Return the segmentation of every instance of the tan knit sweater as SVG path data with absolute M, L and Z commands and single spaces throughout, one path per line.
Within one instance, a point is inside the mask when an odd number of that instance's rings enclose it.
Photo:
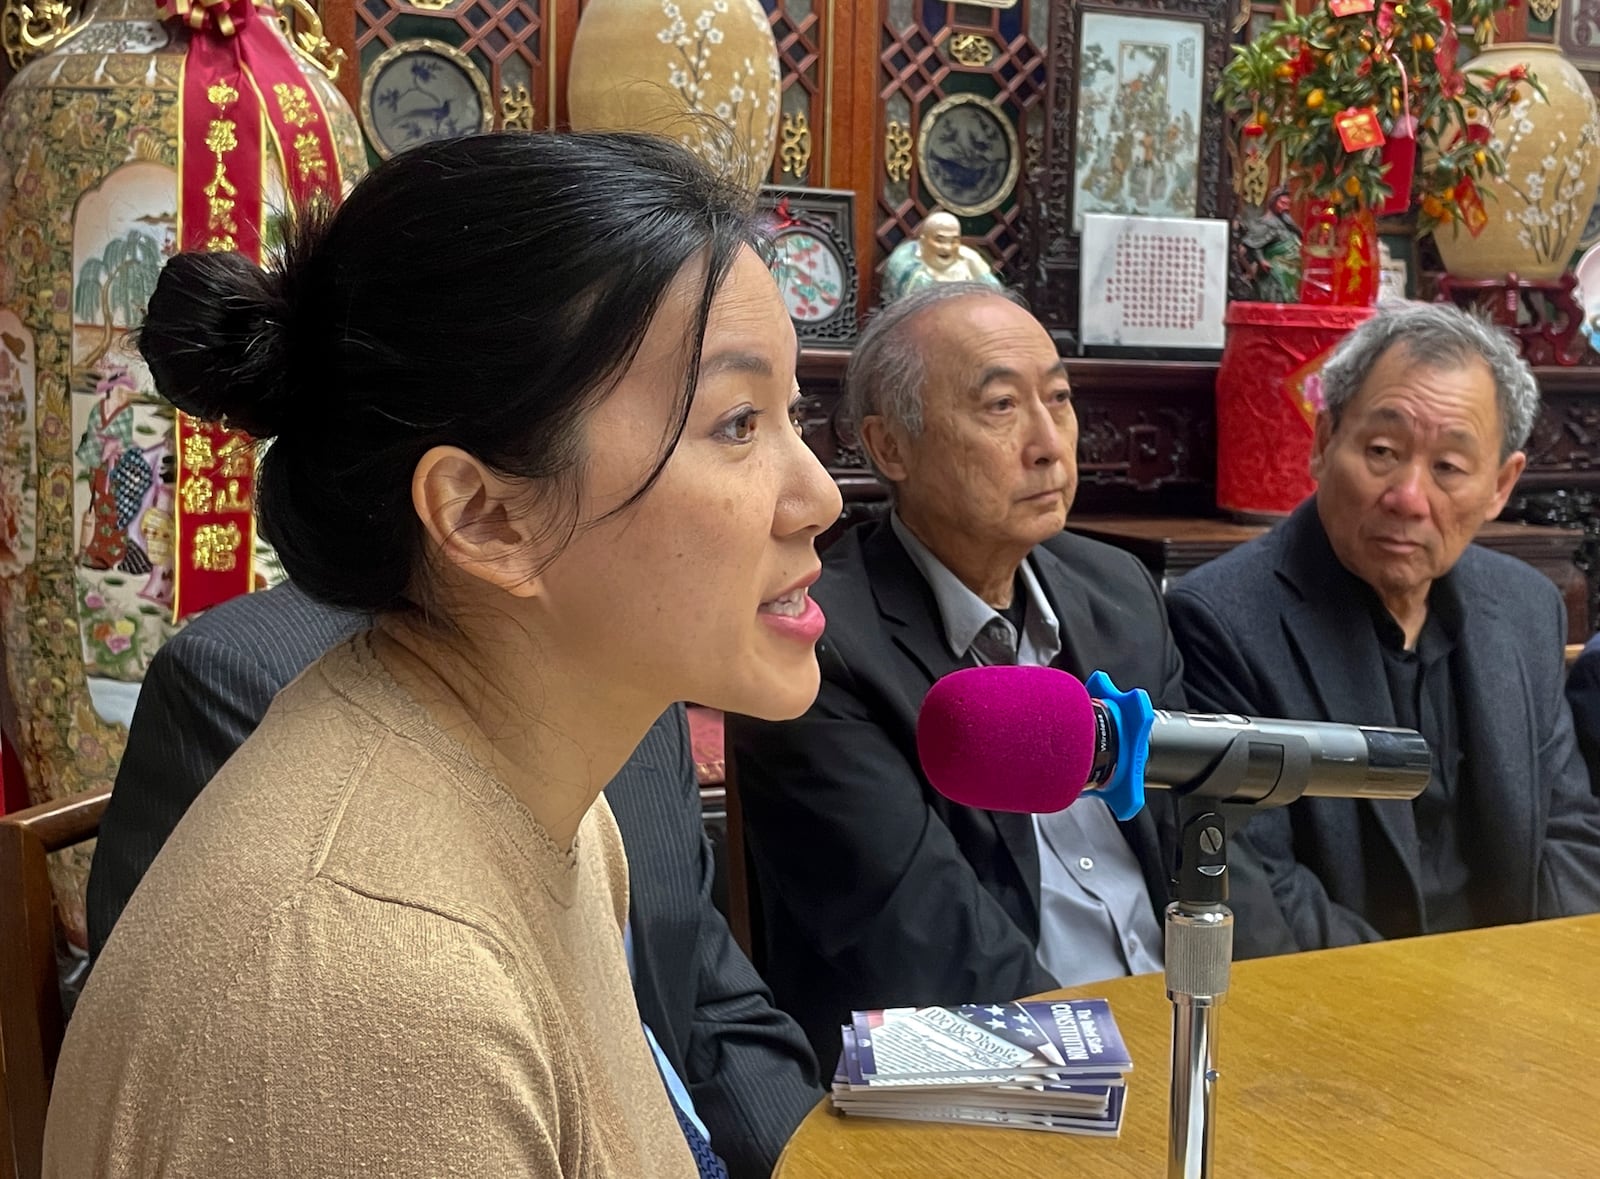
M 626 867 L 618 830 L 602 798 L 583 821 L 573 852 L 559 850 L 527 813 L 381 669 L 364 635 L 330 653 L 278 697 L 258 730 L 225 766 L 183 820 L 122 915 L 69 1026 L 48 1116 L 45 1175 L 292 1179 L 303 1177 L 561 1176 L 692 1179 L 696 1172 L 636 1014 L 619 930 L 627 911 Z

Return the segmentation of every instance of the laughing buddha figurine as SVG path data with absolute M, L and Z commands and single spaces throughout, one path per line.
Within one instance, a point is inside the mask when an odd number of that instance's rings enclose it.
M 906 239 L 893 250 L 884 266 L 883 301 L 888 302 L 910 291 L 935 282 L 960 281 L 979 281 L 998 288 L 1002 285 L 980 253 L 961 243 L 959 222 L 953 214 L 939 210 L 930 214 L 920 226 L 915 237 Z

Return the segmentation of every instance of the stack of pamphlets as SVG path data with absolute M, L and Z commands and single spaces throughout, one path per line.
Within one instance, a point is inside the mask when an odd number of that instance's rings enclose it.
M 833 1083 L 832 1103 L 846 1114 L 929 1122 L 965 1122 L 1114 1137 L 1120 1133 L 1125 1097 L 1125 1076 L 1133 1066 L 1105 999 L 1074 999 L 854 1012 L 852 1024 L 843 1028 L 843 1050 Z

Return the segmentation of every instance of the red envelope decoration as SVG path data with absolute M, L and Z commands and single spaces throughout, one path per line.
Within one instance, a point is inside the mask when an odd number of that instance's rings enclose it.
M 1402 116 L 1395 121 L 1383 146 L 1381 156 L 1384 166 L 1383 178 L 1391 189 L 1391 194 L 1376 210 L 1377 216 L 1391 216 L 1405 213 L 1410 206 L 1417 151 L 1415 118 L 1408 114 Z
M 1463 223 L 1473 237 L 1479 236 L 1488 223 L 1488 216 L 1483 204 L 1481 195 L 1477 193 L 1472 177 L 1464 176 L 1455 184 L 1455 199 L 1461 211 Z
M 1381 146 L 1385 143 L 1385 137 L 1377 118 L 1375 107 L 1348 108 L 1334 117 L 1334 125 L 1347 152 L 1353 152 Z
M 1337 270 L 1338 294 L 1335 303 L 1353 306 L 1370 306 L 1376 302 L 1379 272 L 1377 250 L 1377 236 L 1371 213 L 1364 212 L 1341 222 L 1340 258 Z

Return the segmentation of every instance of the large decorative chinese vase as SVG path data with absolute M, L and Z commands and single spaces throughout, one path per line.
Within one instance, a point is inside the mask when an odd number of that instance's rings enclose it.
M 571 123 L 576 130 L 648 130 L 676 138 L 716 166 L 733 169 L 754 189 L 769 173 L 776 145 L 781 85 L 778 53 L 766 12 L 759 0 L 592 0 L 584 7 L 572 47 L 567 97 Z
M 272 12 L 241 1 L 162 12 L 153 0 L 101 0 L 80 32 L 21 70 L 0 97 L 0 475 L 0 617 L 10 742 L 17 746 L 34 803 L 112 785 L 141 679 L 152 655 L 187 614 L 261 583 L 250 502 L 254 470 L 249 439 L 182 418 L 157 395 L 132 339 L 165 259 L 179 249 L 236 249 L 259 259 L 288 203 L 321 191 L 335 198 L 365 164 L 358 124 L 330 80 L 286 41 Z M 89 852 L 53 867 L 61 916 L 70 935 L 83 935 L 81 892 Z
M 1215 391 L 1217 422 L 1217 506 L 1246 522 L 1269 522 L 1290 512 L 1315 489 L 1308 470 L 1316 416 L 1323 406 L 1320 370 L 1334 346 L 1351 330 L 1373 314 L 1372 306 L 1327 306 L 1292 303 L 1230 302 L 1226 313 L 1227 337 Z
M 1524 280 L 1556 280 L 1569 266 L 1600 185 L 1600 119 L 1595 98 L 1579 71 L 1552 44 L 1510 43 L 1495 46 L 1473 59 L 1468 68 L 1499 73 L 1521 64 L 1546 92 L 1543 98 L 1529 86 L 1521 86 L 1521 94 L 1493 123 L 1492 134 L 1505 151 L 1506 175 L 1484 183 L 1487 223 L 1475 238 L 1460 224 L 1434 233 L 1447 273 L 1459 279 L 1502 279 L 1513 273 Z

